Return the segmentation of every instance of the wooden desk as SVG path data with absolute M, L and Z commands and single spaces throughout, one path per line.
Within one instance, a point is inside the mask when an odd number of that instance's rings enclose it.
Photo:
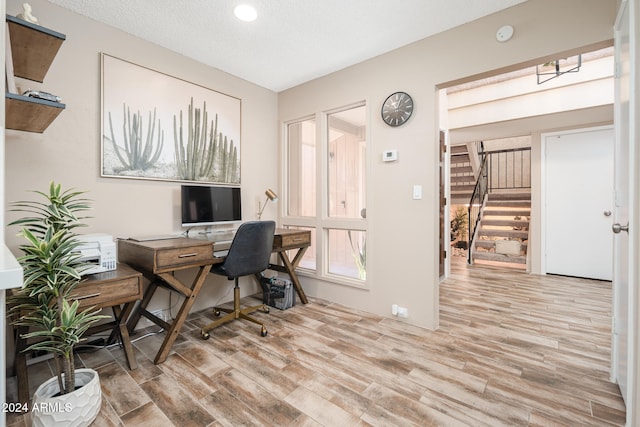
M 131 312 L 135 302 L 143 298 L 142 283 L 142 274 L 125 264 L 118 264 L 116 270 L 109 271 L 86 276 L 83 280 L 74 290 L 71 295 L 80 301 L 79 308 L 82 309 L 93 306 L 100 308 L 112 307 L 114 317 L 113 321 L 91 327 L 84 335 L 88 336 L 108 330 L 112 330 L 111 336 L 107 342 L 112 342 L 118 336 L 121 340 L 130 370 L 137 369 L 137 364 L 126 325 L 125 321 Z M 16 349 L 15 362 L 19 400 L 23 402 L 30 402 L 26 354 L 22 351 L 27 347 L 26 341 L 20 336 L 28 331 L 23 327 L 19 327 L 16 336 Z
M 165 361 L 211 268 L 214 264 L 223 262 L 224 258 L 218 258 L 213 255 L 214 246 L 211 241 L 186 238 L 169 239 L 150 241 L 118 240 L 118 261 L 127 263 L 141 270 L 150 283 L 144 293 L 144 297 L 127 322 L 127 326 L 130 333 L 134 330 L 139 320 L 143 316 L 166 330 L 166 334 L 162 344 L 154 360 L 154 364 L 159 364 Z M 185 298 L 175 319 L 171 324 L 159 318 L 146 309 L 158 287 L 162 287 L 183 295 Z M 184 284 L 174 276 L 173 272 L 194 267 L 200 269 L 190 285 Z
M 142 316 L 147 318 L 167 331 L 163 342 L 154 360 L 155 364 L 164 363 L 190 311 L 213 264 L 222 263 L 225 259 L 214 256 L 213 252 L 218 249 L 215 242 L 194 238 L 177 238 L 149 241 L 118 240 L 118 261 L 129 264 L 140 270 L 150 282 L 139 305 L 132 314 L 127 324 L 129 334 L 133 331 Z M 308 300 L 295 273 L 296 268 L 310 244 L 310 231 L 300 230 L 277 229 L 274 238 L 273 252 L 277 253 L 284 266 L 270 265 L 273 269 L 286 272 L 290 277 L 302 302 L 306 304 Z M 181 293 L 185 298 L 175 319 L 171 324 L 157 317 L 146 309 L 158 287 Z M 198 273 L 191 284 L 184 284 L 174 276 L 174 271 L 198 267 Z M 297 250 L 292 262 L 286 252 L 290 250 Z M 260 277 L 256 277 L 261 284 Z

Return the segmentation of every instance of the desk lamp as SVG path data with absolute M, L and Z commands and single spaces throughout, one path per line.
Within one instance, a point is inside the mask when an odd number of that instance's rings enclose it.
M 258 220 L 260 220 L 263 212 L 269 200 L 273 202 L 277 201 L 278 197 L 271 189 L 267 189 L 265 192 L 266 197 L 267 197 L 262 207 L 259 211 L 258 216 Z

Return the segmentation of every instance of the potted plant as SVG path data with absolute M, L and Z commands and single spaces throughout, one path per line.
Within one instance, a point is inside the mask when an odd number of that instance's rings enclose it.
M 467 210 L 464 206 L 460 206 L 454 211 L 454 216 L 450 223 L 451 235 L 451 240 L 456 242 L 454 244 L 456 248 L 462 249 L 466 250 L 468 245 L 467 241 L 468 219 Z
M 71 190 L 62 191 L 61 185 L 51 181 L 48 193 L 36 191 L 45 201 L 23 201 L 12 203 L 13 211 L 26 213 L 24 217 L 9 224 L 21 226 L 20 234 L 26 241 L 20 248 L 24 254 L 17 259 L 23 268 L 24 284 L 9 299 L 11 317 L 13 324 L 27 330 L 22 338 L 37 340 L 26 347 L 25 351 L 44 351 L 53 354 L 57 376 L 42 384 L 36 391 L 31 407 L 33 425 L 67 425 L 82 426 L 89 425 L 96 417 L 101 405 L 101 393 L 97 371 L 82 369 L 75 370 L 73 350 L 76 345 L 84 340 L 83 335 L 91 325 L 105 317 L 92 308 L 79 310 L 79 302 L 70 298 L 71 293 L 81 281 L 81 274 L 89 266 L 82 262 L 76 249 L 80 245 L 74 230 L 83 225 L 78 214 L 90 208 L 88 200 L 83 198 L 83 192 Z M 81 394 L 88 390 L 94 395 L 74 400 L 77 394 Z M 89 402 L 97 403 L 97 408 L 87 408 Z M 60 419 L 69 416 L 69 420 Z M 89 419 L 83 421 L 83 416 Z

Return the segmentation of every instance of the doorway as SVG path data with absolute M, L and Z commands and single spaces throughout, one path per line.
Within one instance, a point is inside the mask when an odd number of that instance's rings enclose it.
M 556 81 L 535 86 L 536 76 L 536 67 L 518 70 L 442 89 L 441 100 L 441 127 L 447 130 L 448 152 L 452 156 L 455 149 L 462 145 L 477 146 L 482 142 L 522 137 L 531 140 L 531 203 L 530 232 L 526 255 L 526 270 L 532 273 L 544 274 L 543 234 L 541 172 L 542 148 L 541 133 L 546 132 L 558 132 L 571 129 L 582 129 L 598 125 L 608 125 L 613 123 L 613 46 L 581 54 L 584 72 L 560 76 Z M 565 91 L 574 91 L 576 87 L 591 87 L 595 79 L 598 83 L 603 80 L 608 83 L 597 88 L 604 92 L 595 97 L 601 100 L 597 105 L 591 105 L 592 95 L 583 97 L 572 95 Z M 469 199 L 455 202 L 452 179 L 450 174 L 448 185 L 451 207 L 455 204 L 467 204 Z M 589 70 L 598 69 L 597 75 L 601 77 L 596 80 Z M 467 149 L 471 154 L 477 150 Z

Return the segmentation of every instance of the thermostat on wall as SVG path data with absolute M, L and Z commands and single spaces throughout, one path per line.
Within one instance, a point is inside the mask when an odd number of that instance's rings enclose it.
M 382 156 L 382 160 L 385 162 L 389 162 L 396 161 L 397 159 L 398 154 L 397 150 L 393 149 L 395 150 L 387 150 L 383 152 Z

